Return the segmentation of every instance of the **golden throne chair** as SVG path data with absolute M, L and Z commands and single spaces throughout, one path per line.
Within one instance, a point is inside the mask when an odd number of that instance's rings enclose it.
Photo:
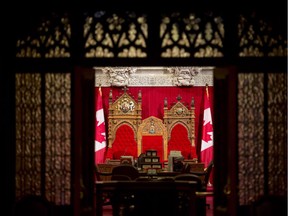
M 164 118 L 163 116 L 165 126 L 167 130 L 168 140 L 168 155 L 173 150 L 180 151 L 185 160 L 192 159 L 197 159 L 195 143 L 195 112 L 194 101 L 193 97 L 189 106 L 181 102 L 182 97 L 178 96 L 177 98 L 177 102 L 168 107 L 168 103 L 167 98 L 164 99 Z
M 109 97 L 108 127 L 108 151 L 107 158 L 114 159 L 121 159 L 121 156 L 133 156 L 135 159 L 137 156 L 137 133 L 138 127 L 142 120 L 142 107 L 141 109 L 142 101 L 142 96 L 140 90 L 136 101 L 128 92 L 126 88 L 124 88 L 124 93 L 120 97 L 113 101 L 113 95 L 112 90 L 110 90 Z
M 145 152 L 150 149 L 157 150 L 157 156 L 159 156 L 161 162 L 167 160 L 167 131 L 164 124 L 162 120 L 154 116 L 150 116 L 142 121 L 142 122 L 139 126 L 137 134 L 137 143 L 138 155 Z

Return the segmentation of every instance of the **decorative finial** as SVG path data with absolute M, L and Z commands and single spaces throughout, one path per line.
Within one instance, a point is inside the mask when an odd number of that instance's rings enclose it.
M 127 86 L 125 86 L 122 88 L 124 91 L 124 93 L 126 93 L 128 89 Z
M 179 95 L 177 97 L 178 102 L 179 101 L 183 98 Z
M 167 97 L 165 97 L 164 100 L 164 107 L 167 107 L 168 106 Z
M 194 107 L 195 105 L 194 101 L 194 97 L 192 97 L 191 102 L 191 107 Z

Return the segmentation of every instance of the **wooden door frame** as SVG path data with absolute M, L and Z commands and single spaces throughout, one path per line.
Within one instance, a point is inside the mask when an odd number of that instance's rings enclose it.
M 95 73 L 92 68 L 76 67 L 75 66 L 73 79 L 72 108 L 73 112 L 72 137 L 72 171 L 72 195 L 71 200 L 73 211 L 73 215 L 76 216 L 82 215 L 84 212 L 93 215 L 95 211 L 94 200 L 94 139 L 95 117 Z
M 237 215 L 238 204 L 237 189 L 237 165 L 238 161 L 237 154 L 237 72 L 235 67 L 227 67 L 225 68 L 216 68 L 214 72 L 214 129 L 213 133 L 214 139 L 214 180 L 213 178 L 214 186 L 214 216 L 220 216 Z

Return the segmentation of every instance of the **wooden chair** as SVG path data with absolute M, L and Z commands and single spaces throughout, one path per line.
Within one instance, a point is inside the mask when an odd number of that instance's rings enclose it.
M 206 168 L 205 168 L 203 172 L 189 172 L 196 175 L 197 175 L 201 178 L 203 179 L 202 182 L 203 187 L 205 187 L 205 191 L 208 192 L 207 189 L 207 185 L 208 185 L 211 173 L 214 166 L 214 163 L 212 159 Z M 209 210 L 210 206 L 208 203 L 207 203 L 206 205 L 208 208 Z M 209 192 L 213 194 L 213 191 L 209 191 Z
M 194 181 L 155 181 L 150 181 L 113 181 L 96 184 L 96 200 L 101 201 L 101 196 L 108 191 L 114 195 L 115 207 L 115 211 L 113 211 L 113 216 L 127 215 L 148 216 L 158 216 L 162 215 L 177 216 L 189 216 L 193 215 L 204 216 L 206 215 L 198 215 L 196 210 L 198 210 L 196 193 L 197 189 L 197 183 Z M 96 206 L 96 215 L 102 215 L 103 210 L 101 205 Z M 133 195 L 132 199 L 129 198 L 132 193 Z
M 198 186 L 198 191 L 205 191 L 206 189 L 206 188 L 203 184 L 203 182 L 199 176 L 194 174 L 188 173 L 181 173 L 183 174 L 176 175 L 174 178 L 175 181 L 179 180 L 192 181 L 196 181 Z
M 207 167 L 207 168 L 204 169 L 204 184 L 207 186 L 208 185 L 212 170 L 214 166 L 214 164 L 213 160 L 211 160 Z
M 109 164 L 98 164 L 94 166 L 94 170 L 96 179 L 96 182 L 101 181 L 110 181 L 112 176 L 112 169 L 117 165 Z M 103 205 L 111 205 L 110 197 L 109 193 L 105 193 L 102 198 L 103 200 Z
M 214 166 L 214 163 L 212 159 L 208 165 L 203 171 L 190 171 L 189 173 L 196 175 L 202 178 L 203 184 L 203 185 L 207 186 L 207 185 L 209 182 L 210 177 L 212 170 Z M 191 164 L 190 165 L 191 167 Z
M 125 175 L 118 175 L 114 174 L 113 176 L 112 174 L 111 180 L 124 181 L 131 181 L 131 178 L 129 176 Z
M 113 179 L 117 178 L 114 176 L 118 176 L 120 178 L 119 176 L 126 176 L 130 178 L 132 180 L 134 180 L 138 178 L 139 177 L 139 173 L 137 169 L 133 166 L 124 164 L 117 166 L 113 168 L 112 173 L 112 179 Z
M 188 163 L 184 163 L 183 167 L 181 172 L 184 173 L 190 173 L 191 169 L 191 165 Z
M 174 180 L 177 181 L 195 181 L 197 184 L 197 192 L 204 192 L 206 191 L 206 187 L 203 183 L 202 179 L 197 175 L 189 173 L 183 173 L 174 177 Z M 201 216 L 205 216 L 206 214 L 206 208 L 205 210 L 206 202 L 206 197 L 199 196 L 196 200 L 197 211 L 197 215 Z
M 112 172 L 113 168 L 117 166 L 118 165 L 110 164 L 98 164 L 94 166 L 94 170 L 96 179 L 96 181 L 107 181 L 111 180 L 112 174 Z
M 126 206 L 133 206 L 135 201 L 133 192 L 126 191 L 118 195 L 112 194 L 111 201 L 112 206 L 113 216 L 120 215 L 129 215 L 130 209 Z M 129 181 L 136 180 L 139 176 L 138 170 L 133 166 L 128 164 L 121 164 L 121 165 L 114 167 L 112 171 L 112 175 L 111 180 L 122 181 Z M 125 203 L 125 205 L 122 204 Z

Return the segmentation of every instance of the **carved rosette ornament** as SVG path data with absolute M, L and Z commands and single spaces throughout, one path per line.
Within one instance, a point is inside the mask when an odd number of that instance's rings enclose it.
M 188 67 L 187 68 L 183 67 L 173 67 L 168 69 L 171 74 L 172 72 L 173 76 L 173 84 L 176 86 L 194 86 L 195 84 L 195 76 L 199 74 L 200 72 L 200 68 Z

